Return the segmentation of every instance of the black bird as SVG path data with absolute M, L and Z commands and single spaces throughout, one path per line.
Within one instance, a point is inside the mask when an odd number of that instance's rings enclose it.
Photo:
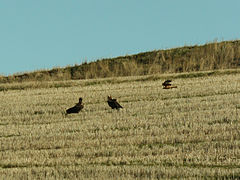
M 166 89 L 177 88 L 177 86 L 172 86 L 171 82 L 173 81 L 171 80 L 167 80 L 162 83 L 163 87 L 163 89 Z
M 170 85 L 171 87 L 171 84 L 172 80 L 165 80 L 162 84 L 163 86 L 167 86 Z
M 119 110 L 119 108 L 123 108 L 117 101 L 116 99 L 112 99 L 111 95 L 110 97 L 109 95 L 108 98 L 107 102 L 109 106 L 113 109 L 115 109 Z
M 75 106 L 74 106 L 66 110 L 67 115 L 68 114 L 75 113 L 79 113 L 79 111 L 83 109 L 84 105 L 82 103 L 82 99 L 80 96 L 79 101 Z

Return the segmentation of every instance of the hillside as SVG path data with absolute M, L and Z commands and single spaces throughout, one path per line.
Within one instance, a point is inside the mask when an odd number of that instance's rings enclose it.
M 165 50 L 157 50 L 149 52 L 140 53 L 135 55 L 124 56 L 113 58 L 97 60 L 98 61 L 62 68 L 55 68 L 51 70 L 46 70 L 31 72 L 32 73 L 17 74 L 5 77 L 0 77 L 0 83 L 4 83 L 28 81 L 41 81 L 64 80 L 87 79 L 110 77 L 147 75 L 159 73 L 161 74 L 166 73 L 170 73 L 189 72 L 222 69 L 232 69 L 240 67 L 240 40 L 235 41 L 227 41 L 210 43 L 203 45 L 187 46 Z

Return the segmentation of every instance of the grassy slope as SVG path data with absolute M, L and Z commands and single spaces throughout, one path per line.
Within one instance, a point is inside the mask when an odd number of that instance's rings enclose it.
M 39 71 L 5 77 L 0 77 L 0 82 L 4 83 L 8 82 L 36 81 L 62 80 L 89 79 L 109 77 L 130 76 L 146 75 L 157 74 L 170 73 L 189 72 L 222 69 L 229 69 L 238 68 L 240 64 L 240 41 L 227 41 L 225 42 L 219 42 L 211 43 L 200 46 L 188 46 L 166 50 L 156 50 L 156 51 L 140 53 L 135 55 L 125 56 L 109 59 L 104 59 L 89 63 L 85 63 L 81 65 L 77 65 L 72 67 L 61 68 L 57 68 L 47 71 Z
M 179 179 L 186 178 L 240 178 L 240 155 L 239 113 L 240 86 L 239 81 L 240 75 L 237 71 L 225 71 L 146 76 L 141 76 L 87 80 L 48 82 L 32 82 L 3 84 L 4 91 L 0 91 L 1 102 L 0 121 L 0 176 L 4 179 L 58 179 L 81 179 L 85 178 L 108 179 L 123 179 L 146 178 L 151 179 L 175 178 Z M 77 102 L 79 96 L 83 97 L 85 108 L 80 114 L 64 116 L 64 110 Z M 106 97 L 109 93 L 119 100 L 124 109 L 120 111 L 113 111 L 107 106 Z M 174 83 L 179 88 L 165 91 L 161 86 L 162 80 L 174 76 Z

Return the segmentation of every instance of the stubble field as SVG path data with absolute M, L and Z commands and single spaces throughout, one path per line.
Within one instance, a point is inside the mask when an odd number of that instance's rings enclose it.
M 167 90 L 163 89 L 161 84 L 166 77 L 149 78 L 145 77 L 131 77 L 72 81 L 32 83 L 5 84 L 1 86 L 0 97 L 0 175 L 1 179 L 82 179 L 86 178 L 107 179 L 127 179 L 140 178 L 144 179 L 183 178 L 240 178 L 240 127 L 239 123 L 240 107 L 240 73 L 189 78 L 176 78 L 172 81 L 179 88 Z M 65 115 L 65 110 L 77 103 L 79 96 L 83 98 L 84 108 L 79 114 Z M 108 94 L 117 99 L 124 108 L 119 111 L 110 109 L 106 102 Z

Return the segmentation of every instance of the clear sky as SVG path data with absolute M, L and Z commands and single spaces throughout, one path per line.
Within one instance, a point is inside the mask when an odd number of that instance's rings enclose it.
M 82 62 L 131 54 L 160 49 L 165 49 L 187 45 L 191 45 L 202 44 L 216 40 L 220 41 L 225 40 L 233 40 L 240 39 L 240 0 L 121 0 L 23 0 L 0 0 L 0 75 L 7 75 L 19 72 L 27 72 L 42 69 L 50 69 L 54 67 L 63 67 L 68 65 L 81 64 Z

